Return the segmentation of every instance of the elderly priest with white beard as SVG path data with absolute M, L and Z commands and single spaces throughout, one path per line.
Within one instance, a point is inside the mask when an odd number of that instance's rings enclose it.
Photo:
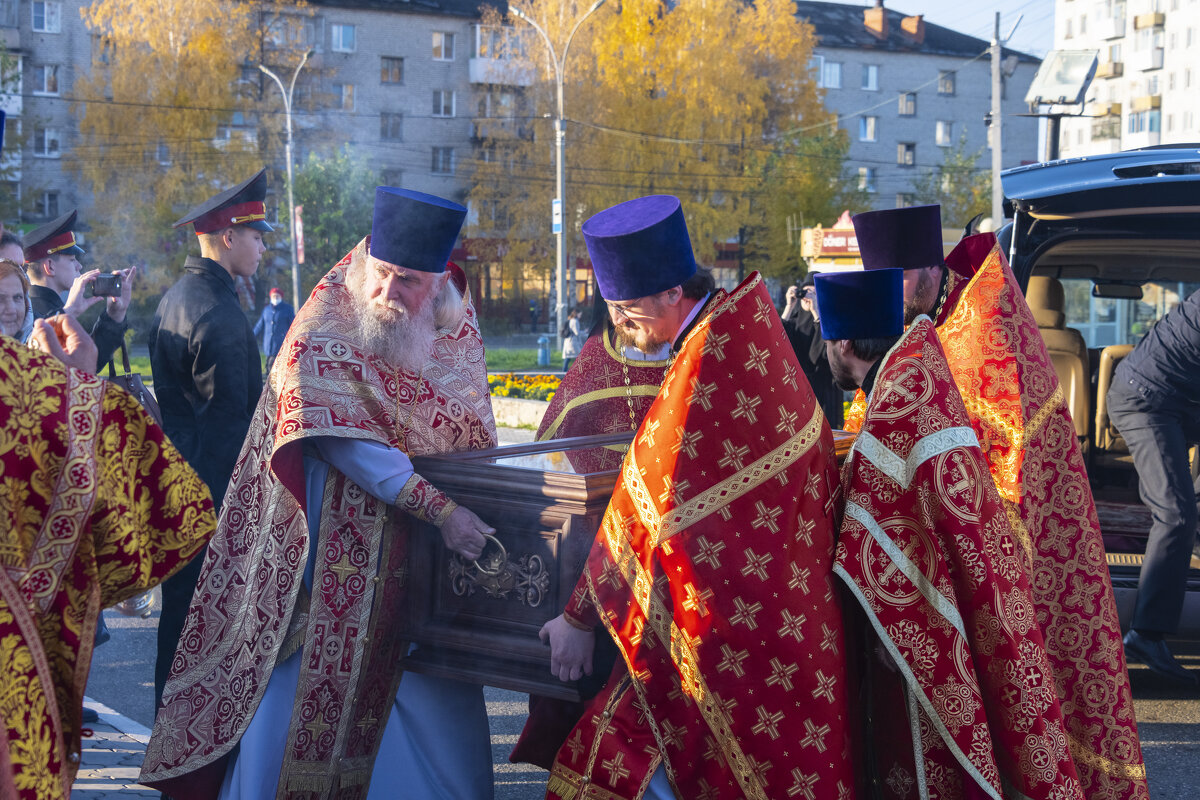
M 481 340 L 463 272 L 447 261 L 467 210 L 451 201 L 402 189 L 378 188 L 371 234 L 325 276 L 296 317 L 272 370 L 228 491 L 215 539 L 211 542 L 144 763 L 141 780 L 176 798 L 321 798 L 339 796 L 450 798 L 492 798 L 491 756 L 482 687 L 400 671 L 397 666 L 407 645 L 393 636 L 407 605 L 407 559 L 415 518 L 436 524 L 447 547 L 470 560 L 479 556 L 490 528 L 468 509 L 458 506 L 415 472 L 408 457 L 490 447 L 497 443 Z

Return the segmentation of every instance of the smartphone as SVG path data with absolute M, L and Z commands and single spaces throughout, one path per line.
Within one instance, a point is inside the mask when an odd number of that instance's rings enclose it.
M 122 285 L 122 276 L 119 274 L 102 274 L 97 276 L 91 286 L 91 296 L 101 296 L 114 297 L 121 295 Z

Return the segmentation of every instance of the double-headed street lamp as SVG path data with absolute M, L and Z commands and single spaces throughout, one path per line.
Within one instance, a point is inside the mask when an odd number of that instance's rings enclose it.
M 510 5 L 509 10 L 516 17 L 529 24 L 541 35 L 547 47 L 554 67 L 557 95 L 555 122 L 556 186 L 556 196 L 552 204 L 552 228 L 556 236 L 556 337 L 558 349 L 562 346 L 562 324 L 566 317 L 567 298 L 565 174 L 564 151 L 565 137 L 563 103 L 563 75 L 570 44 L 583 22 L 603 5 L 606 0 L 596 0 L 576 22 L 565 42 L 561 58 L 557 56 L 553 43 L 544 29 L 517 6 Z
M 293 308 L 298 311 L 301 305 L 300 298 L 300 284 L 296 230 L 296 218 L 293 191 L 293 154 L 292 119 L 292 97 L 297 76 L 314 51 L 310 49 L 304 53 L 302 58 L 294 70 L 286 89 L 280 78 L 267 66 L 260 64 L 259 69 L 275 81 L 282 94 L 286 121 L 286 143 L 285 150 L 287 181 L 287 195 L 290 218 L 289 227 L 291 246 L 291 266 L 293 289 Z

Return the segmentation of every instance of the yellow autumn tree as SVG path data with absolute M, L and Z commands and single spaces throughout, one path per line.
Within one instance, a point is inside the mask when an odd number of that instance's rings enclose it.
M 189 231 L 174 233 L 170 226 L 183 210 L 233 183 L 248 177 L 264 165 L 264 139 L 280 127 L 272 115 L 253 115 L 261 91 L 257 69 L 266 39 L 273 38 L 276 51 L 290 47 L 293 38 L 281 32 L 279 6 L 227 0 L 96 0 L 79 11 L 93 35 L 91 71 L 77 79 L 75 112 L 80 121 L 79 146 L 70 154 L 70 166 L 95 197 L 95 207 L 104 212 L 87 221 L 93 231 L 91 250 L 98 264 L 107 259 L 119 264 L 133 258 L 151 266 L 141 282 L 144 291 L 154 291 L 174 281 L 184 250 L 195 241 Z
M 564 214 L 573 256 L 585 253 L 578 225 L 595 211 L 641 194 L 668 193 L 681 197 L 698 260 L 712 265 L 717 242 L 740 241 L 760 257 L 748 267 L 783 273 L 770 256 L 777 244 L 770 230 L 783 230 L 790 210 L 773 199 L 771 187 L 781 176 L 802 171 L 810 160 L 821 175 L 812 184 L 823 201 L 842 192 L 841 163 L 845 153 L 845 137 L 831 132 L 821 96 L 808 68 L 815 36 L 810 25 L 797 18 L 792 0 L 625 0 L 609 2 L 581 24 L 571 44 L 564 74 L 567 204 Z M 485 15 L 484 26 L 502 26 L 507 51 L 490 54 L 508 67 L 490 91 L 508 102 L 481 102 L 471 200 L 477 216 L 467 234 L 479 239 L 477 256 L 509 266 L 521 262 L 551 266 L 554 245 L 549 230 L 549 210 L 554 191 L 553 155 L 554 69 L 544 41 L 527 22 L 511 16 Z M 544 29 L 559 55 L 574 25 L 591 7 L 590 0 L 517 0 L 513 4 Z M 515 94 L 505 83 L 531 85 Z

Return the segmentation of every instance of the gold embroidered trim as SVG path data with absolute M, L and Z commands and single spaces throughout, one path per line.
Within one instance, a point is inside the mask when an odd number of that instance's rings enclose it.
M 1026 570 L 1031 569 L 1034 552 L 1034 546 L 1027 527 L 1021 516 L 1020 508 L 1018 504 L 1002 497 L 1001 501 L 1004 508 L 1014 536 L 1023 552 L 1023 563 Z
M 1089 745 L 1072 734 L 1068 734 L 1069 747 L 1074 760 L 1111 775 L 1131 779 L 1146 779 L 1146 772 L 1144 764 L 1128 764 L 1117 762 L 1107 758 L 1091 749 Z
M 557 432 L 569 412 L 584 405 L 601 400 L 627 396 L 627 388 L 623 385 L 618 387 L 611 387 L 597 390 L 578 395 L 567 403 L 539 440 L 545 440 L 554 439 Z M 638 397 L 656 397 L 660 387 L 642 384 L 633 384 L 629 394 Z
M 815 406 L 813 414 L 804 428 L 774 450 L 740 471 L 675 509 L 666 517 L 662 519 L 654 537 L 654 547 L 660 546 L 663 542 L 713 513 L 718 511 L 779 474 L 809 451 L 814 444 L 819 441 L 824 417 L 820 406 Z

